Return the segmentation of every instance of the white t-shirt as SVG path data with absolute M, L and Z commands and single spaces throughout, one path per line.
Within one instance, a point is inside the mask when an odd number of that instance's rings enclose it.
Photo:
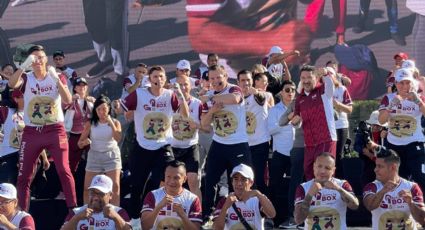
M 347 229 L 346 222 L 346 216 L 347 204 L 343 201 L 339 192 L 335 190 L 324 188 L 322 188 L 312 199 L 308 215 L 304 223 L 304 230 L 317 229 L 339 229 L 343 230 Z M 314 181 L 315 180 L 311 180 L 301 184 L 296 190 L 295 200 L 295 204 L 303 202 L 306 194 L 308 192 Z M 347 181 L 334 178 L 330 179 L 348 192 L 353 193 L 352 189 L 350 185 Z
M 416 183 L 408 181 L 403 178 L 401 178 L 397 187 L 393 190 L 385 194 L 381 202 L 380 206 L 372 211 L 372 227 L 374 230 L 387 229 L 411 229 L 416 230 L 416 223 L 411 214 L 408 204 L 398 195 L 401 190 L 407 190 L 411 192 L 412 196 L 412 200 L 414 204 L 420 207 L 424 207 L 423 196 L 421 189 Z M 363 193 L 363 198 L 375 194 L 384 188 L 384 184 L 376 179 L 375 181 L 365 186 Z
M 235 202 L 236 207 L 239 209 L 241 214 L 247 222 L 253 229 L 258 230 L 264 230 L 264 218 L 260 210 L 261 206 L 258 197 L 250 197 L 246 202 L 238 201 Z M 227 209 L 225 225 L 224 230 L 242 229 L 246 229 L 239 219 L 238 216 L 233 207 Z M 226 196 L 219 201 L 213 215 L 214 219 L 218 217 L 222 210 L 224 204 L 226 200 Z
M 246 117 L 246 121 L 248 137 L 248 142 L 249 146 L 252 146 L 264 143 L 270 141 L 270 136 L 268 132 L 267 124 L 268 110 L 268 103 L 264 93 L 264 105 L 259 105 L 255 98 L 253 94 L 245 98 Z
M 179 103 L 177 97 L 172 90 L 163 89 L 163 93 L 159 96 L 155 96 L 150 93 L 149 88 L 138 88 L 124 99 L 122 102 L 124 110 L 135 110 L 134 116 L 136 135 L 139 145 L 144 148 L 150 150 L 157 150 L 163 146 L 171 143 L 172 137 L 172 133 L 171 126 L 173 113 L 176 112 L 179 107 Z
M 61 104 L 61 95 L 60 97 L 56 81 L 47 72 L 47 76 L 42 80 L 37 80 L 32 71 L 22 77 L 23 81 L 23 84 L 20 89 L 23 90 L 24 100 L 24 121 L 26 126 L 40 126 L 61 123 L 64 121 L 64 116 Z M 63 84 L 67 84 L 64 75 L 59 75 Z
M 135 75 L 133 74 L 130 75 L 124 79 L 123 84 L 124 87 L 123 88 L 121 99 L 123 99 L 129 95 L 128 90 L 136 81 Z M 146 75 L 145 77 L 144 75 L 141 83 L 139 86 L 139 88 L 143 88 L 150 87 L 151 85 L 150 80 L 149 82 L 149 77 Z
M 339 87 L 336 87 L 333 95 L 333 98 L 337 101 L 345 105 L 352 105 L 352 102 L 351 97 L 348 91 L 345 86 L 340 85 Z M 340 111 L 342 112 L 338 112 L 338 120 L 335 121 L 335 128 L 338 129 L 347 128 L 349 127 L 349 123 L 347 113 Z
M 171 144 L 172 147 L 183 148 L 188 148 L 193 145 L 198 144 L 199 137 L 198 133 L 198 129 L 194 129 L 190 127 L 189 120 L 191 120 L 199 125 L 201 121 L 201 117 L 202 113 L 207 111 L 207 108 L 204 108 L 203 104 L 198 98 L 191 97 L 191 99 L 187 102 L 189 107 L 189 118 L 184 118 L 177 112 L 173 114 L 172 128 L 173 138 Z
M 79 221 L 76 229 L 81 230 L 79 229 L 100 230 L 114 230 L 116 229 L 115 224 L 115 222 L 111 219 L 105 217 L 102 211 L 97 213 L 93 212 L 91 216 L 91 217 Z M 126 222 L 129 224 L 130 219 L 128 216 L 127 212 L 123 209 L 119 207 L 115 206 L 111 204 L 107 204 L 110 205 L 114 210 L 114 211 L 118 213 L 124 220 Z M 66 223 L 74 216 L 81 212 L 87 208 L 87 205 L 83 205 L 85 206 L 74 208 L 68 215 L 65 220 L 65 224 Z
M 422 132 L 421 121 L 422 113 L 418 105 L 411 101 L 405 99 L 401 101 L 401 102 L 398 108 L 391 108 L 390 115 L 388 122 L 388 134 L 387 139 L 389 143 L 396 145 L 405 145 L 409 144 L 413 142 L 424 142 L 425 138 Z M 391 93 L 384 96 L 382 100 L 380 105 L 379 110 L 387 109 L 388 105 L 389 105 L 396 95 L 396 93 Z
M 202 223 L 202 219 L 201 204 L 199 199 L 197 196 L 186 189 L 183 189 L 183 192 L 173 198 L 173 203 L 177 203 L 181 204 L 184 210 L 190 221 Z M 152 229 L 183 229 L 183 224 L 180 218 L 177 213 L 173 211 L 173 204 L 168 204 L 161 209 L 155 221 L 154 225 Z M 164 187 L 160 188 L 152 191 L 147 194 L 142 207 L 141 213 L 147 211 L 151 211 L 155 208 L 157 204 L 161 202 L 166 195 Z
M 245 103 L 241 89 L 237 86 L 232 84 L 228 84 L 221 92 L 208 91 L 206 95 L 220 95 L 232 93 L 240 95 L 242 100 L 239 104 L 224 105 L 223 109 L 222 109 L 214 114 L 212 119 L 214 132 L 213 139 L 215 141 L 222 144 L 237 144 L 241 143 L 248 142 L 248 135 L 246 131 L 246 118 Z M 209 101 L 208 106 L 209 107 L 213 106 Z

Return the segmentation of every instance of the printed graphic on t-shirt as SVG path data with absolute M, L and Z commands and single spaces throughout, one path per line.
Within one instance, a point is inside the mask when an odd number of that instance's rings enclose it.
M 154 140 L 165 139 L 167 130 L 170 128 L 170 124 L 167 116 L 164 114 L 160 112 L 152 112 L 148 114 L 147 114 L 144 119 L 143 124 L 144 135 L 146 139 L 150 140 Z
M 241 223 L 237 223 L 235 224 L 232 226 L 231 226 L 230 230 L 246 230 L 245 226 Z M 252 229 L 255 230 L 256 230 L 256 229 L 254 225 L 249 224 Z
M 195 128 L 191 128 L 190 125 L 190 118 L 185 118 L 179 114 L 173 116 L 172 129 L 173 133 L 173 137 L 178 140 L 182 141 L 183 140 L 187 140 L 193 138 L 194 135 L 196 130 Z
M 257 124 L 256 118 L 254 114 L 255 113 L 250 112 L 246 112 L 246 121 L 247 133 L 250 135 L 254 134 Z
M 222 111 L 216 112 L 213 116 L 213 120 L 214 130 L 217 135 L 223 137 L 225 137 L 229 135 L 234 134 L 238 126 L 238 122 L 234 114 L 231 112 L 224 110 L 220 110 Z
M 165 217 L 158 222 L 156 230 L 183 230 L 183 224 L 181 220 L 181 219 L 173 217 Z
M 335 230 L 340 229 L 341 224 L 340 221 L 340 217 L 338 211 L 334 209 L 327 207 L 320 207 L 322 208 L 317 208 L 311 211 L 306 220 L 308 225 L 313 230 Z
M 406 213 L 401 211 L 393 210 L 395 211 L 390 211 L 385 213 L 380 217 L 379 222 L 379 229 L 388 230 L 409 230 L 414 229 L 414 225 L 411 218 L 410 220 L 409 217 L 408 213 Z
M 389 130 L 394 136 L 399 137 L 408 136 L 412 136 L 416 130 L 417 126 L 417 123 L 415 118 L 414 117 L 405 115 L 398 114 L 393 116 L 392 116 L 389 121 Z
M 16 121 L 15 124 L 16 124 L 14 128 L 11 131 L 11 133 L 9 139 L 9 144 L 11 147 L 19 149 L 20 147 L 20 142 L 21 144 L 23 130 L 25 126 L 23 121 L 22 120 L 20 121 Z
M 58 113 L 58 109 L 56 106 L 55 101 L 51 97 L 43 96 L 34 96 L 36 97 L 32 98 L 28 105 L 27 112 L 31 123 L 33 124 L 40 125 L 53 124 L 57 122 Z

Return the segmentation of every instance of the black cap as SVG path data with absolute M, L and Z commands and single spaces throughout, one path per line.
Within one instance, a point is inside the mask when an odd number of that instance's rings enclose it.
M 88 84 L 85 78 L 81 77 L 79 77 L 75 79 L 74 82 L 74 86 L 76 86 L 80 84 L 81 83 L 88 85 Z
M 53 57 L 54 58 L 57 56 L 65 57 L 64 52 L 61 50 L 56 50 L 55 52 L 54 50 Z

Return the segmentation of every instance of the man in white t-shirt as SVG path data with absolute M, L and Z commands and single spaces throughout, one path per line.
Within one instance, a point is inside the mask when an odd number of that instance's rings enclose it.
M 143 207 L 141 211 L 142 229 L 179 229 L 196 230 L 200 229 L 202 218 L 201 204 L 199 198 L 193 193 L 184 188 L 183 185 L 187 179 L 186 172 L 186 168 L 184 162 L 172 161 L 166 166 L 165 173 L 164 187 L 152 191 L 148 193 L 143 203 Z
M 68 154 L 68 146 L 67 137 L 64 125 L 64 116 L 62 108 L 62 104 L 70 104 L 72 101 L 72 97 L 69 91 L 65 77 L 62 73 L 58 75 L 52 66 L 47 66 L 48 59 L 43 47 L 39 45 L 35 45 L 30 48 L 28 52 L 30 55 L 20 67 L 9 79 L 9 87 L 21 90 L 24 96 L 24 114 L 23 118 L 25 125 L 22 137 L 20 152 L 20 166 L 17 185 L 19 205 L 25 211 L 29 210 L 30 198 L 30 186 L 34 172 L 34 168 L 42 149 L 46 149 L 52 155 L 61 183 L 66 200 L 67 207 L 72 208 L 76 206 L 76 198 L 74 178 L 69 167 Z M 31 66 L 33 71 L 25 73 L 25 70 Z
M 380 149 L 376 155 L 375 168 L 376 180 L 366 185 L 364 189 L 363 198 L 364 205 L 372 214 L 372 227 L 374 230 L 383 229 L 417 229 L 416 222 L 424 224 L 425 211 L 422 192 L 420 187 L 415 183 L 407 180 L 399 176 L 400 157 L 392 150 L 381 147 L 374 149 Z
M 269 145 L 270 137 L 267 126 L 268 108 L 268 103 L 266 100 L 266 92 L 259 91 L 253 87 L 253 82 L 252 73 L 247 70 L 242 70 L 237 75 L 238 84 L 242 91 L 245 100 L 246 118 L 246 125 L 248 136 L 248 143 L 250 147 L 253 169 L 256 175 L 258 175 L 256 182 L 257 189 L 264 193 L 265 193 L 267 188 L 264 177 L 259 175 L 264 174 L 265 171 L 269 153 Z
M 176 77 L 169 80 L 171 84 L 175 84 L 180 78 L 186 78 L 190 80 L 191 88 L 194 88 L 199 85 L 200 80 L 191 77 L 191 66 L 189 61 L 184 59 L 183 59 L 179 61 L 176 66 Z
M 347 207 L 353 210 L 358 208 L 359 202 L 355 196 L 350 185 L 347 181 L 338 179 L 333 177 L 335 170 L 335 160 L 332 154 L 324 152 L 318 155 L 315 160 L 313 167 L 314 175 L 313 179 L 301 184 L 297 189 L 295 199 L 295 208 L 294 217 L 297 224 L 304 222 L 304 229 L 326 229 L 330 227 L 332 229 L 346 229 L 346 213 Z
M 231 175 L 233 188 L 234 192 L 230 194 L 219 202 L 214 213 L 214 220 L 213 229 L 223 229 L 227 230 L 232 229 L 247 229 L 248 224 L 252 229 L 263 230 L 264 228 L 264 217 L 269 218 L 274 218 L 276 214 L 275 208 L 268 198 L 258 190 L 252 190 L 251 188 L 254 183 L 254 173 L 251 167 L 244 164 L 240 164 L 233 169 Z
M 164 170 L 167 163 L 174 160 L 174 156 L 171 149 L 170 143 L 172 139 L 172 116 L 177 110 L 183 117 L 188 118 L 189 110 L 186 101 L 179 87 L 174 84 L 174 91 L 164 88 L 166 81 L 165 71 L 163 67 L 159 66 L 154 66 L 149 69 L 149 80 L 151 83 L 151 87 L 143 88 L 138 88 L 124 99 L 114 103 L 117 112 L 121 112 L 121 106 L 126 112 L 134 110 L 134 117 L 136 136 L 135 146 L 129 157 L 129 164 L 131 175 L 131 200 L 129 212 L 131 218 L 135 219 L 139 218 L 141 202 L 140 198 L 144 190 L 148 191 L 159 187 L 160 183 L 164 175 Z M 151 185 L 151 188 L 145 188 L 145 184 Z M 146 183 L 149 177 L 150 174 L 150 183 Z
M 138 88 L 149 87 L 150 87 L 149 77 L 147 76 L 148 72 L 148 67 L 147 65 L 143 63 L 139 63 L 134 70 L 134 73 L 123 79 L 123 90 L 121 98 L 123 99 Z
M 89 203 L 81 207 L 75 208 L 68 215 L 65 220 L 65 222 L 61 229 L 62 230 L 88 229 L 93 230 L 127 230 L 131 229 L 127 212 L 122 208 L 109 204 L 112 197 L 112 192 L 113 182 L 107 175 L 98 175 L 93 178 L 89 188 Z
M 228 83 L 228 76 L 223 66 L 213 66 L 209 68 L 209 79 L 213 88 L 204 95 L 200 97 L 200 100 L 208 105 L 209 109 L 201 121 L 202 127 L 208 130 L 213 122 L 213 140 L 206 161 L 205 195 L 203 198 L 203 208 L 205 219 L 210 215 L 215 202 L 215 186 L 219 181 L 222 174 L 226 169 L 229 172 L 236 166 L 242 163 L 251 164 L 251 160 L 250 151 L 248 143 L 248 135 L 246 131 L 246 120 L 245 101 L 241 90 L 238 86 Z

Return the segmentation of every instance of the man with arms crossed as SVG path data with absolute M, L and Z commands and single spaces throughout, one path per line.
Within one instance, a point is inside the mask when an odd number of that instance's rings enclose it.
M 407 180 L 399 176 L 400 158 L 394 150 L 387 150 L 382 147 L 377 147 L 382 149 L 376 155 L 375 168 L 376 180 L 366 185 L 364 189 L 363 198 L 364 205 L 372 214 L 372 227 L 374 230 L 383 229 L 391 229 L 392 227 L 400 229 L 417 229 L 416 225 L 416 221 L 425 224 L 424 218 L 425 212 L 423 198 L 423 194 L 418 184 Z
M 294 216 L 296 224 L 301 224 L 304 220 L 304 229 L 325 229 L 329 228 L 336 229 L 347 229 L 346 222 L 346 213 L 347 207 L 353 210 L 357 209 L 359 205 L 359 201 L 354 195 L 351 186 L 347 181 L 338 179 L 333 177 L 335 170 L 335 161 L 334 156 L 325 152 L 318 155 L 314 163 L 314 179 L 313 179 L 302 184 L 297 188 L 295 202 L 295 211 Z
M 127 212 L 122 208 L 109 204 L 112 197 L 112 192 L 113 182 L 107 175 L 98 175 L 93 178 L 89 190 L 89 203 L 81 207 L 73 209 L 73 211 L 67 216 L 64 224 L 61 229 L 62 230 L 89 229 L 116 230 L 127 230 L 131 229 Z
M 183 185 L 187 179 L 185 163 L 174 161 L 169 163 L 165 170 L 165 176 L 164 187 L 152 191 L 148 193 L 144 201 L 141 215 L 142 225 L 143 229 L 174 229 L 199 230 L 201 225 L 202 219 L 201 203 L 198 197 L 193 193 L 183 188 Z

